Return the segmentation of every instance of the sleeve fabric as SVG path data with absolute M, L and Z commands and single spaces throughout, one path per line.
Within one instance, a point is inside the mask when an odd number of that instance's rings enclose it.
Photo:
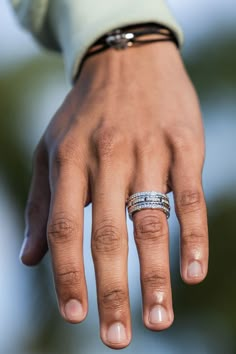
M 165 26 L 174 32 L 179 43 L 180 48 L 183 43 L 183 34 L 181 29 L 164 0 L 58 0 L 10 0 L 20 22 L 26 29 L 30 30 L 33 35 L 41 44 L 50 49 L 62 52 L 64 59 L 67 74 L 72 81 L 76 74 L 83 58 L 89 48 L 95 41 L 108 32 L 116 28 L 129 25 L 142 24 L 149 22 L 160 24 Z

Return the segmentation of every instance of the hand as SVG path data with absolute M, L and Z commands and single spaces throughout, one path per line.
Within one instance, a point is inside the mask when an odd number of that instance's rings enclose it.
M 48 244 L 52 260 L 55 284 L 60 311 L 65 320 L 74 323 L 84 320 L 87 312 L 87 294 L 82 252 L 83 234 L 83 211 L 85 206 L 92 202 L 92 252 L 95 266 L 101 337 L 104 343 L 113 348 L 127 347 L 131 339 L 131 326 L 127 274 L 127 259 L 128 247 L 125 203 L 128 196 L 139 191 L 155 190 L 164 193 L 173 190 L 176 210 L 181 229 L 181 272 L 183 280 L 191 285 L 203 280 L 207 273 L 208 255 L 207 215 L 201 179 L 204 156 L 204 134 L 198 100 L 183 65 L 178 51 L 174 44 L 169 42 L 152 44 L 121 51 L 108 50 L 85 61 L 80 77 L 51 122 L 40 142 L 35 153 L 33 178 L 26 211 L 26 235 L 22 256 L 23 263 L 29 265 L 37 264 L 46 253 Z M 143 302 L 143 322 L 151 330 L 161 330 L 170 326 L 174 318 L 172 306 L 168 242 L 168 226 L 165 214 L 159 210 L 143 210 L 134 214 L 134 235 L 139 255 Z

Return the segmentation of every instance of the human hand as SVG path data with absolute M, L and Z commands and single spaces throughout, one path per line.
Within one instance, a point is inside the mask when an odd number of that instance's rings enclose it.
M 181 229 L 181 272 L 183 280 L 191 285 L 203 280 L 207 273 L 208 257 L 207 213 L 201 181 L 201 176 L 204 159 L 204 136 L 200 110 L 196 94 L 183 66 L 179 53 L 174 44 L 169 42 L 152 44 L 121 51 L 108 50 L 85 61 L 80 77 L 49 125 L 36 150 L 34 161 L 34 171 L 26 211 L 26 234 L 21 259 L 25 265 L 36 265 L 44 256 L 49 245 L 53 267 L 55 285 L 61 316 L 71 323 L 81 322 L 86 316 L 88 305 L 82 253 L 83 233 L 83 208 L 92 201 L 92 251 L 95 267 L 101 338 L 105 344 L 113 348 L 127 347 L 131 339 L 131 325 L 127 273 L 127 256 L 128 250 L 126 216 L 126 201 L 128 196 L 136 192 L 153 190 L 165 193 L 173 190 L 176 210 Z M 134 235 L 139 255 L 143 303 L 143 322 L 151 330 L 161 330 L 170 326 L 174 319 L 171 290 L 168 241 L 168 225 L 165 214 L 159 210 L 143 210 L 133 215 Z

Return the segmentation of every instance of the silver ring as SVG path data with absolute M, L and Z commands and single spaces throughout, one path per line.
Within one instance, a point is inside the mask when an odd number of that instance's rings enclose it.
M 131 195 L 127 200 L 127 206 L 130 219 L 133 220 L 133 215 L 134 213 L 143 209 L 159 209 L 163 211 L 168 219 L 170 215 L 170 206 L 169 199 L 167 195 L 159 192 L 153 191 L 147 191 L 145 192 L 138 192 L 134 194 Z

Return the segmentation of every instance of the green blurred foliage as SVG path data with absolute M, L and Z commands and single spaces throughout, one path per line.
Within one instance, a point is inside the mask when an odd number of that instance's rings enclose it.
M 5 179 L 6 183 L 19 206 L 20 210 L 24 207 L 27 193 L 29 187 L 31 166 L 31 161 L 29 161 L 27 152 L 23 149 L 18 130 L 23 124 L 26 136 L 31 129 L 27 127 L 34 123 L 29 110 L 32 103 L 27 101 L 27 93 L 32 92 L 35 100 L 40 97 L 40 93 L 47 84 L 47 80 L 51 79 L 55 76 L 62 76 L 63 68 L 61 61 L 54 56 L 44 55 L 33 59 L 18 66 L 11 71 L 3 73 L 0 69 L 0 105 L 1 119 L 0 142 L 0 173 Z
M 193 81 L 198 91 L 200 98 L 204 99 L 208 96 L 213 95 L 224 90 L 235 90 L 236 84 L 236 72 L 235 68 L 236 58 L 236 50 L 235 33 L 229 32 L 231 33 L 218 34 L 220 35 L 212 38 L 206 37 L 205 41 L 197 51 L 197 49 L 192 53 L 190 58 L 186 56 L 186 65 Z

